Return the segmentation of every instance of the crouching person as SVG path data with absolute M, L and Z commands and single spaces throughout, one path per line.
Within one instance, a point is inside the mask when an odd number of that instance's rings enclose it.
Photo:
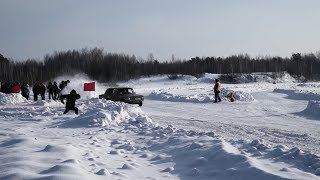
M 231 101 L 229 102 L 234 102 L 235 100 L 235 98 L 232 92 L 229 93 L 225 96 Z
M 75 107 L 75 101 L 78 99 L 80 99 L 80 95 L 74 90 L 73 90 L 69 93 L 71 94 L 61 95 L 60 98 L 61 101 L 64 105 L 64 99 L 67 99 L 66 104 L 66 108 L 64 112 L 65 115 L 69 110 L 71 110 L 75 111 L 75 114 L 78 114 L 78 109 L 79 108 Z

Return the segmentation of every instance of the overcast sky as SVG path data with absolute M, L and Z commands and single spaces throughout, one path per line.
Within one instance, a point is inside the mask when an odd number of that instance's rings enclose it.
M 170 60 L 173 53 L 177 58 L 186 59 L 197 56 L 227 56 L 242 53 L 247 53 L 252 56 L 266 55 L 277 56 L 290 56 L 292 52 L 298 52 L 307 53 L 320 51 L 320 0 L 1 0 L 0 7 L 0 53 L 7 57 L 19 60 L 30 58 L 42 59 L 44 55 L 55 51 L 97 47 L 102 48 L 107 52 L 134 54 L 139 57 L 146 58 L 149 53 L 153 53 L 154 57 L 160 60 Z

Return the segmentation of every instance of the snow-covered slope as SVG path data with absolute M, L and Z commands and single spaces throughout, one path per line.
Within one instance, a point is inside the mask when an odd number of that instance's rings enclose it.
M 224 99 L 222 103 L 212 104 L 212 82 L 190 76 L 173 81 L 164 76 L 157 76 L 119 84 L 125 86 L 133 86 L 137 92 L 147 96 L 143 107 L 89 97 L 82 90 L 81 84 L 90 80 L 77 77 L 77 82 L 70 78 L 60 78 L 70 80 L 69 89 L 76 89 L 83 97 L 76 102 L 80 112 L 78 116 L 71 112 L 63 115 L 64 105 L 57 101 L 39 101 L 25 100 L 19 95 L 0 94 L 0 179 L 249 179 L 319 179 L 320 171 L 320 158 L 318 154 L 319 139 L 317 139 L 319 116 L 316 112 L 319 107 L 318 101 L 311 98 L 317 98 L 318 91 L 308 85 L 289 83 L 278 84 L 264 83 L 236 84 L 222 85 L 225 91 L 232 91 L 241 95 L 234 104 Z M 305 93 L 309 94 L 309 100 L 292 99 L 290 95 Z M 98 91 L 103 93 L 106 88 L 98 84 Z M 288 107 L 278 107 L 273 103 L 279 103 Z M 312 120 L 307 118 L 304 114 L 312 114 Z M 239 123 L 240 115 L 247 120 Z M 208 75 L 207 80 L 216 75 Z

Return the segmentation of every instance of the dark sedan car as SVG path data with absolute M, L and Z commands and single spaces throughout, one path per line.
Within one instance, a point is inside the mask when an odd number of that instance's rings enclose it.
M 128 88 L 123 87 L 119 88 L 108 88 L 104 94 L 99 95 L 100 100 L 101 99 L 104 98 L 108 100 L 116 101 L 120 101 L 131 104 L 139 104 L 139 106 L 142 106 L 144 98 L 142 95 L 139 95 L 134 92 L 132 88 Z

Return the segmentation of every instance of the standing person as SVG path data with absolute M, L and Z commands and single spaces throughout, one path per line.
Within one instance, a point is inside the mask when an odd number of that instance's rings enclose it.
M 215 95 L 215 99 L 214 103 L 221 102 L 220 94 L 221 90 L 221 85 L 219 79 L 215 79 L 214 91 Z
M 60 98 L 59 96 L 60 90 L 58 87 L 57 83 L 55 81 L 53 85 L 54 96 L 54 100 L 56 100 Z
M 3 93 L 10 94 L 11 92 L 11 87 L 9 82 L 5 83 L 5 87 L 4 90 L 5 92 Z
M 1 82 L 1 91 L 0 92 L 5 93 L 5 85 L 6 83 L 5 82 Z
M 23 97 L 24 97 L 28 100 L 30 92 L 29 89 L 29 85 L 27 83 L 23 83 L 21 87 L 21 92 Z
M 45 100 L 45 96 L 46 88 L 44 84 L 42 83 L 40 83 L 39 90 L 40 96 L 41 94 L 41 99 L 44 100 Z
M 39 91 L 40 91 L 39 87 L 40 88 L 38 83 L 35 83 L 33 86 L 32 90 L 33 90 L 34 97 L 34 101 L 37 101 L 38 99 Z
M 59 85 L 59 90 L 60 88 L 59 95 L 60 97 L 62 94 L 63 93 L 67 94 L 64 92 L 62 92 L 63 90 L 66 86 L 66 82 L 65 81 L 61 81 L 61 83 Z
M 66 82 L 65 81 L 61 81 L 61 84 L 60 82 L 59 87 L 61 91 L 65 88 L 66 84 Z
M 52 97 L 53 100 L 55 100 L 54 93 L 54 87 L 52 83 L 50 81 L 47 87 L 49 94 L 49 99 L 50 101 Z
M 14 93 L 20 93 L 21 88 L 19 83 L 17 82 L 15 83 L 13 83 L 11 88 L 11 92 Z
M 71 94 L 61 95 L 60 98 L 62 103 L 64 104 L 64 101 L 62 101 L 66 98 L 67 99 L 66 104 L 66 108 L 64 112 L 65 115 L 69 110 L 74 110 L 76 115 L 77 113 L 78 115 L 78 109 L 79 108 L 75 107 L 75 101 L 78 99 L 80 99 L 80 95 L 74 90 L 73 90 L 69 93 Z

